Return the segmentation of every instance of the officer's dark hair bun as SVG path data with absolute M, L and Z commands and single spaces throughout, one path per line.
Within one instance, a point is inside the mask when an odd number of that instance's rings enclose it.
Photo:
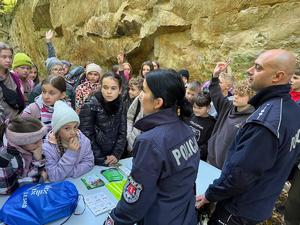
M 191 116 L 191 110 L 189 104 L 185 98 L 185 87 L 181 77 L 179 74 L 170 70 L 162 70 L 158 69 L 160 70 L 155 70 L 148 73 L 146 77 L 146 81 L 149 88 L 153 94 L 155 98 L 163 98 L 163 105 L 161 109 L 171 108 L 172 107 L 176 108 L 176 106 L 180 108 L 180 118 L 185 118 Z

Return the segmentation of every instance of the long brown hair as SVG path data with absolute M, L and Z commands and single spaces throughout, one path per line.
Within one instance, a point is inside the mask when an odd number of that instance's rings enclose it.
M 53 86 L 53 87 L 57 89 L 61 92 L 66 92 L 66 83 L 64 78 L 60 76 L 52 75 L 48 76 L 45 80 L 43 80 L 41 85 L 44 86 L 42 85 L 49 84 Z

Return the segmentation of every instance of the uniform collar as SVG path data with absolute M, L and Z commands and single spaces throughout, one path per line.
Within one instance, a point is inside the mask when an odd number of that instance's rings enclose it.
M 144 132 L 153 128 L 160 125 L 171 123 L 173 123 L 181 119 L 176 115 L 176 112 L 174 108 L 168 108 L 158 112 L 148 115 L 137 121 L 134 125 L 136 128 Z
M 290 85 L 288 84 L 284 85 L 281 85 L 271 86 L 264 89 L 258 92 L 254 97 L 250 99 L 249 104 L 253 105 L 256 109 L 264 103 L 269 100 L 275 98 L 285 97 L 290 98 L 289 93 L 290 89 Z

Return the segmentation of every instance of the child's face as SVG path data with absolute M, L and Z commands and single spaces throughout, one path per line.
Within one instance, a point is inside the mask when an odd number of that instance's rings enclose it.
M 116 99 L 117 99 L 121 92 L 121 88 L 119 87 L 119 83 L 114 79 L 110 77 L 107 77 L 102 80 L 101 89 L 102 94 L 105 101 L 110 102 L 115 100 Z
M 293 91 L 300 92 L 300 75 L 296 75 L 294 74 L 291 79 L 291 87 Z
M 188 81 L 187 82 L 187 78 L 183 76 L 181 76 L 183 83 L 186 85 Z
M 46 104 L 48 106 L 53 106 L 56 101 L 59 100 L 64 99 L 66 95 L 66 93 L 64 92 L 62 92 L 54 87 L 50 84 L 44 84 L 42 87 L 42 97 L 44 104 Z
M 33 80 L 37 77 L 37 69 L 34 67 L 33 66 L 29 74 L 28 79 Z
M 124 64 L 123 67 L 124 74 L 126 72 L 128 74 L 132 73 L 131 72 L 130 66 L 128 64 Z
M 20 79 L 25 80 L 27 79 L 31 70 L 31 67 L 26 65 L 24 65 L 19 67 L 18 67 L 14 69 L 19 75 L 20 77 Z
M 197 92 L 193 90 L 190 89 L 186 89 L 186 93 L 185 96 L 188 101 L 191 102 L 194 97 L 196 96 Z
M 248 105 L 249 97 L 250 96 L 244 95 L 246 96 L 242 96 L 238 94 L 234 94 L 234 96 L 233 105 L 237 107 L 244 107 Z
M 227 81 L 222 77 L 219 77 L 219 83 L 221 90 L 223 94 L 226 93 L 226 96 L 223 97 L 226 97 L 228 95 L 229 85 Z
M 24 150 L 31 152 L 32 152 L 42 147 L 42 142 L 43 144 L 42 140 L 40 140 L 36 142 L 31 144 L 28 144 L 21 146 Z
M 136 86 L 138 85 L 132 85 L 129 87 L 129 91 L 128 91 L 130 99 L 134 99 L 135 98 L 140 94 L 141 90 L 138 90 L 140 89 Z
M 5 69 L 5 70 L 10 68 L 12 63 L 12 54 L 11 50 L 7 49 L 4 49 L 0 51 L 0 70 L 1 68 Z
M 73 122 L 69 123 L 65 125 L 61 128 L 60 129 L 58 132 L 58 134 L 62 141 L 67 142 L 69 142 L 71 138 L 73 138 L 77 136 L 78 136 L 78 123 L 76 122 Z
M 87 76 L 87 80 L 91 82 L 92 83 L 98 83 L 100 79 L 100 74 L 97 72 L 92 71 L 88 73 Z
M 193 112 L 195 116 L 200 117 L 207 117 L 208 115 L 209 106 L 203 106 L 201 107 L 194 103 L 193 106 Z
M 154 70 L 157 70 L 158 69 L 158 65 L 154 62 L 152 62 Z
M 51 68 L 50 75 L 63 76 L 64 76 L 64 69 L 62 65 L 55 65 Z
M 68 74 L 68 73 L 70 69 L 70 67 L 64 64 L 63 67 L 63 71 L 64 75 Z
M 151 72 L 150 71 L 150 66 L 146 65 L 144 65 L 142 69 L 142 73 L 143 77 L 145 77 L 147 73 Z

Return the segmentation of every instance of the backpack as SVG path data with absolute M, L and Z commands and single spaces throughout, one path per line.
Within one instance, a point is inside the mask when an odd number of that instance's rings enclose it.
M 63 222 L 65 223 L 75 211 L 78 201 L 79 194 L 74 184 L 68 181 L 61 181 L 63 182 L 58 182 L 38 184 L 28 184 L 23 186 L 15 191 L 4 204 L 0 212 L 0 220 L 6 224 L 13 225 L 21 224 L 24 225 L 35 225 L 46 224 L 64 217 L 69 217 Z

